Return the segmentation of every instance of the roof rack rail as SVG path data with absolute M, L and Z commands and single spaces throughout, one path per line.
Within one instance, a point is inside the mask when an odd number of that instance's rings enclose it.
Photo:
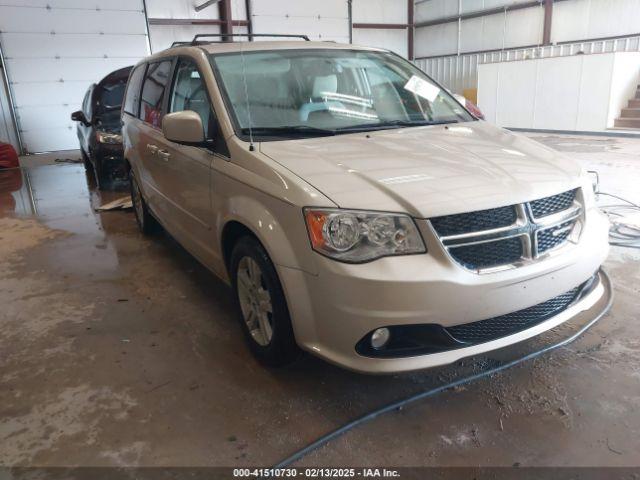
M 228 40 L 210 41 L 202 41 L 201 38 L 214 37 L 219 37 L 223 38 L 230 37 L 261 37 L 284 38 L 298 38 L 307 41 L 311 41 L 307 35 L 283 34 L 250 33 L 234 34 L 221 34 L 199 34 L 195 35 L 192 41 L 178 41 L 172 43 L 171 48 L 178 46 L 183 46 L 188 45 L 193 46 L 208 43 L 228 43 Z
M 179 46 L 191 45 L 192 42 L 190 41 L 177 41 L 172 43 L 170 48 L 173 48 Z

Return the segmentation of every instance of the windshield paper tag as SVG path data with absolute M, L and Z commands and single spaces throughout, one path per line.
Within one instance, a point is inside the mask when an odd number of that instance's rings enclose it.
M 440 91 L 438 87 L 426 81 L 415 75 L 413 75 L 409 80 L 404 87 L 407 90 L 417 95 L 426 99 L 430 102 L 434 102 Z

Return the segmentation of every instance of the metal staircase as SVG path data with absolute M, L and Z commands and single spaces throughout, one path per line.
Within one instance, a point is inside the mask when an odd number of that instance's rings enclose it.
M 615 128 L 627 128 L 640 130 L 640 85 L 638 85 L 634 98 L 630 99 L 627 108 L 623 108 L 620 117 L 615 120 Z

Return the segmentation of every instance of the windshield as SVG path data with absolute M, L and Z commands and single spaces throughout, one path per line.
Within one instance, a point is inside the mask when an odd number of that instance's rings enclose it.
M 120 109 L 122 104 L 127 80 L 125 79 L 117 83 L 104 84 L 98 94 L 98 104 L 101 109 L 108 110 Z
M 238 129 L 245 137 L 251 125 L 254 136 L 305 135 L 333 134 L 410 126 L 475 120 L 464 108 L 415 66 L 391 53 L 329 49 L 306 49 L 251 52 L 211 55 L 211 63 L 222 85 L 226 100 Z

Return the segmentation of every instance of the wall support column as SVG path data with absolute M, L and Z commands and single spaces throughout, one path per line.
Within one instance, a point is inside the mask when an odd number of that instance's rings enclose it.
M 543 38 L 543 45 L 551 45 L 552 16 L 553 12 L 553 0 L 545 0 L 544 7 L 544 15 Z
M 251 0 L 245 0 L 246 19 L 248 23 L 247 25 L 247 29 L 248 37 L 249 41 L 253 41 L 253 32 L 252 17 L 251 13 L 252 9 Z
M 222 23 L 220 27 L 221 31 L 221 34 L 233 34 L 233 24 L 232 17 L 231 0 L 222 0 L 218 3 L 219 11 L 219 17 Z M 232 41 L 233 37 L 224 37 L 223 35 L 222 40 L 225 41 Z
M 408 54 L 408 60 L 413 61 L 414 59 L 414 34 L 415 30 L 414 21 L 414 11 L 415 7 L 414 0 L 408 0 L 407 35 L 408 46 L 407 50 Z

